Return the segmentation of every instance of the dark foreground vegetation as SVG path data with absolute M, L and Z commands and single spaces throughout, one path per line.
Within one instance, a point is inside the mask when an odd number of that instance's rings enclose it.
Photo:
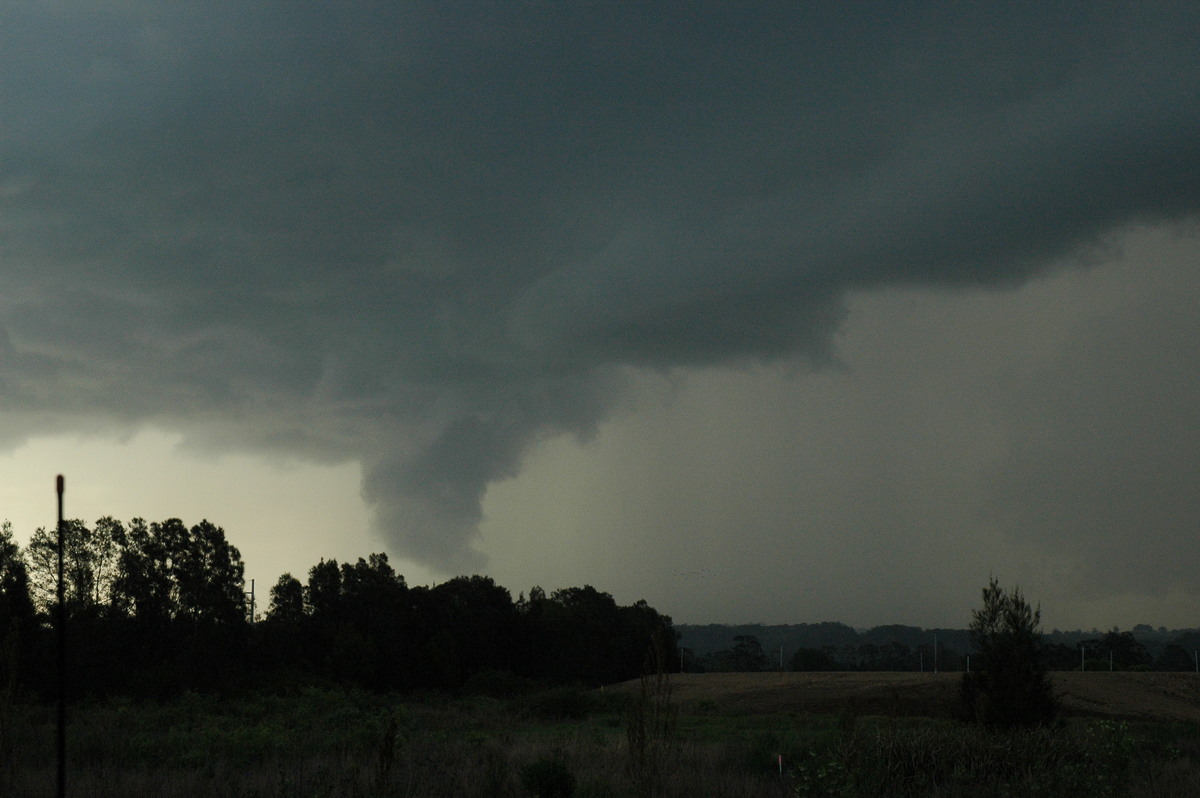
M 473 796 L 652 796 L 731 798 L 754 796 L 1192 796 L 1200 793 L 1200 729 L 1194 724 L 1121 722 L 1101 719 L 1072 719 L 1049 726 L 1005 731 L 944 720 L 848 715 L 745 715 L 724 709 L 720 698 L 675 708 L 653 725 L 653 693 L 641 704 L 639 694 L 562 688 L 513 697 L 378 694 L 361 690 L 307 687 L 288 692 L 257 692 L 236 697 L 188 693 L 169 700 L 106 699 L 77 706 L 70 713 L 68 792 L 71 796 L 138 798 L 326 796 L 330 798 Z M 33 703 L 10 707 L 16 730 L 0 782 L 0 794 L 35 798 L 54 795 L 53 711 Z

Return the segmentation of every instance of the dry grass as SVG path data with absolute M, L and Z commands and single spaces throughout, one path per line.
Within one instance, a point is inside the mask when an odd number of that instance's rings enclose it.
M 705 708 L 726 712 L 749 713 L 839 713 L 847 710 L 862 715 L 945 718 L 957 717 L 961 673 L 869 672 L 745 673 L 673 674 L 672 691 L 684 712 Z M 1200 674 L 1140 672 L 1055 672 L 1050 675 L 1066 716 L 1154 720 L 1200 721 Z M 639 688 L 638 680 L 611 687 L 610 691 L 631 692 Z
M 70 710 L 68 792 L 74 798 L 199 798 L 204 795 L 237 798 L 281 798 L 317 796 L 332 798 L 481 796 L 516 797 L 528 795 L 521 775 L 537 762 L 560 760 L 574 776 L 576 798 L 633 795 L 629 743 L 620 707 L 615 702 L 584 719 L 545 716 L 547 701 L 502 702 L 483 698 L 406 700 L 337 691 L 313 691 L 293 696 L 255 696 L 236 703 L 191 694 L 169 703 L 106 702 Z M 756 768 L 745 769 L 743 745 L 681 743 L 663 778 L 671 787 L 655 795 L 766 796 L 778 788 L 765 761 Z M 55 794 L 53 709 L 25 705 L 17 708 L 24 733 L 17 741 L 16 766 L 0 772 L 0 794 L 36 798 Z

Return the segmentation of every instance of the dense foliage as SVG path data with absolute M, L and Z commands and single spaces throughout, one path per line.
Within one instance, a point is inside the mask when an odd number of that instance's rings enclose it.
M 461 576 L 434 586 L 409 587 L 381 552 L 349 564 L 323 559 L 310 569 L 306 582 L 284 573 L 271 589 L 269 609 L 261 619 L 249 615 L 241 556 L 220 527 L 206 520 L 190 527 L 178 519 L 149 523 L 139 518 L 124 524 L 106 516 L 90 527 L 80 520 L 64 522 L 65 605 L 71 695 L 170 695 L 185 690 L 280 684 L 335 684 L 373 689 L 436 689 L 499 693 L 519 692 L 536 683 L 598 685 L 638 677 L 649 643 L 661 630 L 670 662 L 678 658 L 672 622 L 644 602 L 619 607 L 611 595 L 588 586 L 546 592 L 536 587 L 515 602 L 508 590 L 484 576 Z M 57 604 L 57 531 L 37 530 L 23 552 L 6 524 L 0 533 L 0 690 L 22 687 L 48 696 L 55 645 L 51 630 Z

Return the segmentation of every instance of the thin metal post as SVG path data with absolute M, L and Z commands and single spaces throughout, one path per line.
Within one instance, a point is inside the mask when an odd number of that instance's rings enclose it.
M 64 570 L 65 527 L 63 515 L 64 477 L 58 474 L 56 481 L 58 520 L 57 525 L 58 549 L 57 556 L 57 608 L 58 646 L 57 658 L 58 682 L 57 726 L 57 794 L 59 798 L 65 798 L 66 753 L 66 620 Z

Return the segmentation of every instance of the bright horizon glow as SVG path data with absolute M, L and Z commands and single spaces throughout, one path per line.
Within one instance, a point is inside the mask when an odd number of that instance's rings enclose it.
M 174 517 L 191 526 L 205 519 L 223 528 L 230 542 L 241 551 L 247 587 L 253 577 L 259 606 L 265 611 L 267 592 L 284 571 L 305 581 L 308 570 L 322 558 L 352 562 L 384 547 L 370 531 L 369 512 L 360 495 L 361 468 L 355 463 L 323 465 L 282 458 L 190 451 L 183 443 L 183 435 L 150 428 L 123 439 L 98 435 L 35 436 L 11 452 L 0 454 L 0 482 L 3 486 L 0 519 L 12 522 L 16 540 L 24 547 L 37 527 L 53 528 L 56 518 L 55 477 L 61 473 L 65 480 L 64 511 L 67 518 L 81 519 L 90 526 L 100 517 L 111 516 L 125 523 L 135 517 L 158 522 Z M 407 561 L 392 559 L 393 565 L 412 585 L 435 581 L 429 572 Z

